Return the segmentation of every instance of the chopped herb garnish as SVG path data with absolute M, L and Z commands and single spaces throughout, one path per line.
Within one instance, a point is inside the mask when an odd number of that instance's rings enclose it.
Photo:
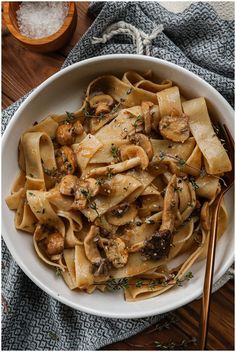
M 31 196 L 35 196 L 35 194 L 31 192 L 27 193 Z
M 100 186 L 104 184 L 105 181 L 106 180 L 100 177 L 97 177 L 96 180 L 96 184 L 100 185 Z
M 55 272 L 56 276 L 61 276 L 61 269 L 57 267 L 56 266 Z
M 106 286 L 109 290 L 116 291 L 120 290 L 121 289 L 128 288 L 129 284 L 128 283 L 128 278 L 124 278 L 122 279 L 117 280 L 113 279 L 107 281 Z
M 141 279 L 137 279 L 136 283 L 135 284 L 136 287 L 139 288 L 143 286 L 143 280 Z
M 194 276 L 192 272 L 191 271 L 185 274 L 185 278 L 188 280 L 192 279 Z
M 196 182 L 195 178 L 194 178 L 192 175 L 189 179 L 191 183 L 194 190 L 200 189 L 199 188 L 199 187 Z
M 93 209 L 97 214 L 99 218 L 100 216 L 100 215 L 97 209 L 97 205 L 95 201 L 90 204 L 90 208 Z
M 90 113 L 90 105 L 88 101 L 86 101 L 86 105 L 84 109 L 83 107 L 83 110 L 82 110 L 84 114 L 85 118 L 90 118 L 94 116 Z
M 183 189 L 180 187 L 174 187 L 174 192 L 181 192 Z
M 44 173 L 49 176 L 52 176 L 53 177 L 57 175 L 57 169 L 56 168 L 50 169 L 46 168 L 43 166 Z
M 87 200 L 90 200 L 91 199 L 91 195 L 89 191 L 88 190 L 84 188 L 80 188 L 80 192 L 85 196 Z
M 112 178 L 114 176 L 113 169 L 108 167 L 107 170 L 107 176 L 108 178 Z
M 70 121 L 69 122 L 74 120 L 75 118 L 75 117 L 74 113 L 73 113 L 66 111 L 67 117 L 66 121 Z
M 202 177 L 206 175 L 207 174 L 205 169 L 203 168 L 201 168 L 200 171 L 200 177 Z
M 120 153 L 119 149 L 116 145 L 112 143 L 111 148 L 111 153 L 113 157 L 116 161 L 119 161 L 120 159 Z
M 142 125 L 143 121 L 144 123 L 142 115 L 138 115 L 135 120 L 133 124 L 131 125 L 136 129 L 138 126 L 140 121 Z
M 177 164 L 177 165 L 179 168 L 183 168 L 186 164 L 186 161 L 183 159 L 177 156 L 176 158 Z
M 34 175 L 31 173 L 28 175 L 32 178 L 34 178 Z

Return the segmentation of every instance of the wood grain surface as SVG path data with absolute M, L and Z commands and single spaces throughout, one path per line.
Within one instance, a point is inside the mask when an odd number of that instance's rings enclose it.
M 16 41 L 6 30 L 4 22 L 2 24 L 2 107 L 5 108 L 59 70 L 69 52 L 88 28 L 92 22 L 87 13 L 88 6 L 88 2 L 77 2 L 78 18 L 77 27 L 73 36 L 68 44 L 64 48 L 57 52 L 49 54 L 40 54 L 31 52 Z M 158 326 L 153 326 L 141 333 L 128 339 L 105 347 L 106 350 L 185 350 L 198 350 L 195 340 L 198 335 L 198 328 L 200 316 L 200 301 L 196 300 L 191 303 L 175 311 Z M 207 348 L 210 350 L 234 350 L 234 283 L 232 279 L 222 288 L 212 295 L 209 336 Z

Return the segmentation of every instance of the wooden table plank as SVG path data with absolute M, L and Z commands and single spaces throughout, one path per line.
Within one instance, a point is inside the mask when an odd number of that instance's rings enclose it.
M 69 43 L 62 49 L 52 54 L 39 54 L 30 52 L 22 46 L 9 34 L 4 34 L 2 42 L 2 107 L 5 108 L 59 70 L 69 52 L 78 41 L 93 21 L 87 16 L 88 2 L 77 2 L 78 20 L 75 32 Z M 126 340 L 107 346 L 102 349 L 109 350 L 139 350 L 171 349 L 175 348 L 169 344 L 173 341 L 177 349 L 181 349 L 181 343 L 185 339 L 187 342 L 198 335 L 198 328 L 200 313 L 200 301 L 196 300 L 191 303 L 175 311 L 172 316 L 172 320 L 169 323 L 169 318 L 162 322 L 161 328 L 150 327 L 143 332 Z M 231 281 L 213 295 L 211 309 L 208 349 L 213 350 L 234 350 L 234 283 L 232 279 Z M 192 343 L 185 345 L 184 349 L 193 350 L 197 350 L 197 346 Z M 164 347 L 156 347 L 155 341 L 157 341 Z

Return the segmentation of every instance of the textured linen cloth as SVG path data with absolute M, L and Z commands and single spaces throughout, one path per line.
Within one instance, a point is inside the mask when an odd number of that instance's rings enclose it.
M 194 3 L 182 13 L 173 14 L 156 2 L 100 2 L 91 4 L 90 10 L 91 14 L 96 17 L 92 25 L 68 56 L 63 67 L 88 58 L 100 55 L 123 53 L 136 53 L 136 46 L 129 36 L 119 35 L 114 37 L 105 44 L 92 44 L 92 37 L 101 37 L 108 26 L 121 20 L 131 24 L 148 34 L 159 24 L 164 24 L 164 32 L 160 34 L 152 42 L 150 55 L 170 61 L 186 68 L 202 77 L 218 90 L 229 102 L 233 105 L 234 49 L 234 26 L 233 21 L 222 20 L 208 3 Z M 152 324 L 159 322 L 165 315 L 157 316 L 141 319 L 117 320 L 98 317 L 74 310 L 56 301 L 36 286 L 21 270 L 11 256 L 3 241 L 2 248 L 2 289 L 3 299 L 2 322 L 2 350 L 94 350 L 113 342 L 124 339 L 141 331 Z M 5 110 L 2 115 L 2 126 L 3 132 L 7 124 L 26 96 L 25 96 Z M 215 291 L 232 277 L 228 271 L 217 283 L 214 287 Z

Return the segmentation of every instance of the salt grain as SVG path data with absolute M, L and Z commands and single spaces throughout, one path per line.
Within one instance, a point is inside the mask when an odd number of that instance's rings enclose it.
M 63 24 L 65 18 L 68 12 L 68 7 L 66 2 L 22 2 L 17 11 L 17 19 L 18 27 L 22 35 L 32 38 L 37 39 L 49 36 L 58 31 Z

